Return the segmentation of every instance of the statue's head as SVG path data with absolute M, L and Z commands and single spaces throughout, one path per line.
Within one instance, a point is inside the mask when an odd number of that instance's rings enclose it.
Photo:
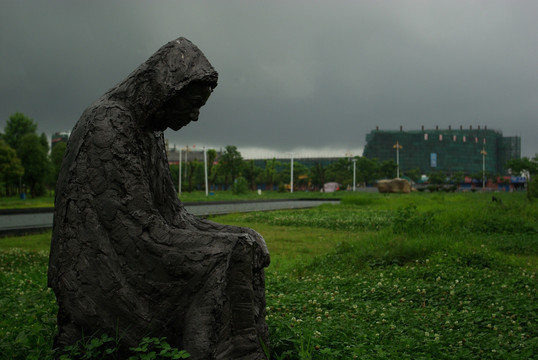
M 157 131 L 162 131 L 168 128 L 178 130 L 192 121 L 197 121 L 200 109 L 206 102 L 213 89 L 217 86 L 218 75 L 204 55 L 195 45 L 185 38 L 179 38 L 168 43 L 162 47 L 122 82 L 106 94 L 112 99 L 120 101 L 129 107 L 135 120 L 148 130 Z
M 204 105 L 212 92 L 212 88 L 210 84 L 202 82 L 194 82 L 189 84 L 168 100 L 163 105 L 155 114 L 148 119 L 148 125 L 154 130 L 164 131 L 168 127 L 176 131 L 187 125 L 192 121 L 197 121 L 200 112 L 200 108 Z

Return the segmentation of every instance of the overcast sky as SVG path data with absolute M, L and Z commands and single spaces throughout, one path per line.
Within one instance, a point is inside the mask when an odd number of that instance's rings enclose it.
M 523 156 L 533 156 L 538 150 L 538 1 L 456 1 L 289 1 L 169 1 L 114 1 L 0 0 L 0 130 L 13 112 L 23 112 L 38 122 L 38 132 L 70 131 L 86 107 L 126 76 L 165 43 L 180 36 L 187 37 L 200 48 L 219 73 L 219 84 L 201 112 L 200 120 L 175 133 L 169 129 L 165 134 L 171 144 L 219 147 L 235 144 L 241 152 L 259 153 L 352 153 L 359 156 L 365 144 L 365 135 L 377 126 L 381 129 L 405 129 L 436 128 L 480 126 L 501 130 L 505 136 L 521 135 Z

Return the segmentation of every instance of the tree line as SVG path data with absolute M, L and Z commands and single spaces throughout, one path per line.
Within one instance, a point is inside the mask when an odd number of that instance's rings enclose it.
M 236 146 L 228 145 L 219 157 L 215 149 L 207 150 L 208 176 L 208 189 L 232 189 L 237 182 L 244 183 L 246 189 L 254 190 L 260 187 L 270 190 L 277 190 L 284 191 L 288 190 L 291 182 L 291 169 L 290 162 L 283 162 L 274 158 L 261 161 L 249 160 L 244 160 Z M 300 190 L 319 191 L 326 182 L 337 182 L 344 188 L 349 188 L 353 183 L 353 162 L 355 162 L 355 181 L 357 186 L 373 185 L 377 180 L 395 178 L 397 173 L 397 165 L 393 160 L 381 161 L 359 156 L 354 157 L 342 158 L 325 165 L 322 159 L 312 164 L 309 160 L 309 166 L 296 159 L 293 163 L 294 189 Z M 182 164 L 182 191 L 203 190 L 205 181 L 204 162 L 197 160 L 192 160 L 186 164 Z M 437 185 L 448 184 L 456 185 L 463 183 L 466 177 L 482 182 L 483 173 L 467 174 L 461 171 L 450 173 L 436 171 L 427 174 L 429 184 Z M 511 169 L 512 173 L 518 175 L 523 172 L 527 172 L 532 176 L 538 172 L 538 155 L 531 159 L 525 157 L 508 161 L 506 167 Z M 419 182 L 423 174 L 420 169 L 400 170 L 400 174 L 415 182 Z M 177 189 L 179 172 L 178 165 L 170 165 L 172 179 Z M 486 178 L 496 182 L 501 175 L 486 173 Z
M 261 161 L 245 160 L 236 146 L 228 145 L 217 158 L 217 151 L 213 149 L 207 150 L 208 184 L 209 189 L 233 189 L 238 182 L 244 185 L 246 189 L 254 190 L 260 186 L 268 190 L 277 190 L 284 191 L 288 190 L 291 182 L 291 162 L 283 162 L 274 158 Z M 356 160 L 356 184 L 368 185 L 380 178 L 392 178 L 396 176 L 397 164 L 393 161 L 379 161 L 362 157 L 342 158 L 327 164 L 321 159 L 313 165 L 308 166 L 299 160 L 293 160 L 293 177 L 294 189 L 313 191 L 319 191 L 326 182 L 335 182 L 347 186 L 353 184 L 353 160 Z M 182 164 L 182 191 L 202 190 L 205 182 L 204 161 L 192 160 L 186 164 Z M 173 181 L 177 187 L 179 183 L 179 173 L 178 164 L 170 166 Z
M 12 196 L 22 193 L 29 193 L 32 197 L 44 195 L 48 190 L 54 189 L 59 173 L 66 146 L 65 142 L 59 142 L 50 151 L 49 140 L 44 132 L 39 135 L 35 121 L 19 111 L 10 116 L 0 137 L 0 196 Z M 244 160 L 236 146 L 228 145 L 220 155 L 213 148 L 207 151 L 207 168 L 209 189 L 255 189 L 260 186 L 269 190 L 277 189 L 281 191 L 289 190 L 291 171 L 289 162 L 283 162 L 274 158 L 265 160 L 260 165 L 260 161 Z M 293 161 L 294 189 L 298 190 L 319 191 L 326 182 L 337 182 L 344 188 L 353 185 L 353 162 L 355 165 L 357 186 L 365 186 L 374 183 L 379 179 L 396 177 L 397 165 L 393 160 L 383 161 L 357 156 L 352 158 L 341 158 L 328 164 L 321 159 L 317 162 L 308 166 L 297 160 Z M 191 160 L 182 167 L 182 191 L 203 190 L 205 182 L 204 162 L 197 160 Z M 506 165 L 515 175 L 525 171 L 532 176 L 538 174 L 538 154 L 533 158 L 511 159 Z M 466 175 L 460 171 L 449 175 L 442 172 L 429 173 L 429 182 L 433 184 L 451 183 L 455 184 L 462 183 Z M 400 171 L 405 176 L 416 182 L 420 180 L 422 175 L 419 169 Z M 173 182 L 177 188 L 179 181 L 179 172 L 178 165 L 170 165 Z M 482 181 L 482 173 L 467 175 Z M 495 175 L 487 174 L 488 179 L 496 179 Z
M 45 133 L 38 134 L 37 129 L 38 127 L 34 120 L 19 111 L 10 116 L 5 125 L 4 132 L 0 134 L 0 194 L 4 196 L 11 196 L 22 193 L 29 193 L 32 197 L 44 195 L 50 189 L 54 188 L 58 176 L 66 145 L 65 143 L 59 143 L 49 152 L 49 140 Z

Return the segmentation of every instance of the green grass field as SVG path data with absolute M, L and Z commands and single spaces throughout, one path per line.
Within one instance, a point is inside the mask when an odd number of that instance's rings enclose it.
M 236 195 L 229 191 L 216 191 L 211 195 L 206 196 L 204 191 L 195 191 L 191 192 L 183 192 L 180 197 L 181 201 L 186 202 L 219 201 L 254 200 L 289 199 L 308 198 L 323 198 L 332 199 L 347 196 L 345 192 L 329 193 L 307 192 L 282 193 L 274 191 L 263 191 L 261 195 L 256 192 L 249 192 L 245 194 Z M 29 197 L 23 200 L 16 196 L 11 197 L 0 197 L 0 209 L 12 209 L 44 207 L 54 207 L 54 196 L 46 196 L 34 198 Z
M 236 214 L 212 218 L 218 222 L 251 227 L 264 235 L 273 260 L 266 272 L 267 316 L 271 339 L 271 359 L 532 359 L 538 354 L 538 285 L 536 277 L 538 266 L 538 204 L 525 201 L 525 193 L 494 194 L 503 202 L 492 202 L 490 194 L 439 194 L 418 193 L 409 195 L 347 194 L 340 205 L 325 205 L 316 209 Z M 49 234 L 0 240 L 0 359 L 46 359 L 51 357 L 50 349 L 55 329 L 55 311 L 54 296 L 46 287 L 47 251 Z

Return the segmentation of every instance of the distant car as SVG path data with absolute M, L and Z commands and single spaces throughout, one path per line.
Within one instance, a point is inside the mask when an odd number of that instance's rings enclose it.
M 320 192 L 334 192 L 340 190 L 340 184 L 335 182 L 324 183 L 322 190 L 321 188 Z

